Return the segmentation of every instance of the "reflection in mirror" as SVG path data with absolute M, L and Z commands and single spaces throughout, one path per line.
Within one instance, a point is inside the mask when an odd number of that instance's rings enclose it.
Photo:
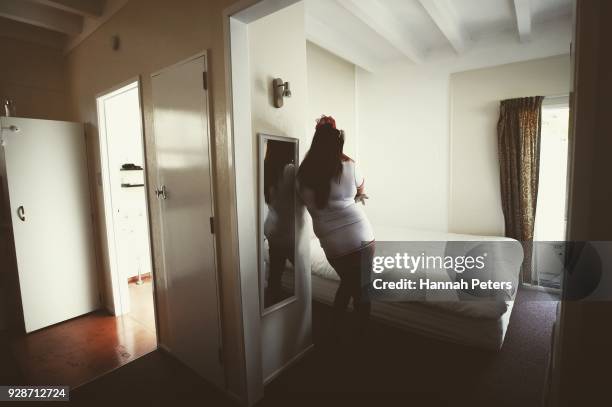
M 272 310 L 294 298 L 295 292 L 295 240 L 295 198 L 296 194 L 295 183 L 298 162 L 298 146 L 297 139 L 260 134 L 259 164 L 260 243 L 260 269 L 262 308 L 263 312 Z

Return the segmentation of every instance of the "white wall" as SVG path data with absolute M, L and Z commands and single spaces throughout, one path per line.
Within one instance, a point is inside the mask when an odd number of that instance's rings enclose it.
M 248 25 L 235 18 L 230 18 L 232 109 L 234 143 L 235 181 L 236 210 L 237 214 L 238 256 L 240 275 L 240 304 L 242 316 L 241 325 L 244 352 L 245 378 L 245 400 L 247 405 L 251 405 L 263 397 L 263 384 L 261 364 L 261 323 L 259 309 L 259 281 L 253 265 L 257 263 L 257 246 L 252 243 L 257 232 L 256 220 L 252 214 L 253 199 L 255 186 L 252 182 L 253 146 L 251 115 L 251 103 Z
M 491 135 L 491 123 L 494 131 L 497 118 L 497 103 L 504 98 L 539 94 L 548 95 L 567 93 L 569 86 L 569 30 L 563 25 L 555 34 L 563 40 L 545 37 L 524 45 L 504 38 L 491 39 L 488 47 L 484 44 L 459 56 L 433 56 L 430 62 L 419 65 L 408 63 L 390 63 L 372 73 L 358 68 L 356 72 L 356 111 L 359 153 L 357 160 L 366 178 L 366 189 L 370 199 L 365 208 L 375 231 L 392 225 L 415 229 L 503 235 L 503 220 L 500 207 L 495 133 L 481 144 L 473 140 Z M 468 81 L 460 86 L 463 77 Z
M 244 132 L 249 126 L 235 122 L 236 186 L 238 210 L 241 275 L 251 283 L 246 294 L 243 290 L 243 300 L 252 301 L 256 291 L 258 296 L 259 277 L 258 272 L 257 231 L 257 169 L 258 163 L 257 132 L 298 138 L 300 142 L 300 159 L 302 159 L 310 140 L 305 125 L 308 97 L 306 63 L 306 47 L 304 25 L 304 9 L 302 3 L 298 3 L 248 25 L 248 61 L 250 80 L 251 119 L 249 133 Z M 311 346 L 311 312 L 309 235 L 303 225 L 306 218 L 304 209 L 300 207 L 297 231 L 296 286 L 297 301 L 266 315 L 257 321 L 247 321 L 245 335 L 261 334 L 261 370 L 264 381 L 270 378 L 301 352 Z M 290 82 L 293 95 L 285 100 L 284 106 L 278 110 L 272 104 L 271 81 L 277 77 Z M 238 111 L 234 104 L 234 121 L 249 112 L 242 110 Z M 251 319 L 259 317 L 259 304 L 253 304 L 257 308 L 248 314 Z M 240 71 L 234 70 L 234 79 Z
M 382 68 L 374 74 L 357 69 L 357 110 L 359 141 L 359 155 L 357 159 L 366 180 L 366 192 L 370 197 L 366 205 L 366 210 L 375 232 L 384 226 L 394 226 L 428 230 L 447 231 L 448 185 L 448 87 L 449 73 L 444 68 L 432 67 L 425 69 L 409 64 L 395 64 Z
M 570 57 L 566 55 L 452 74 L 451 79 L 452 108 L 451 121 L 451 147 L 449 229 L 453 232 L 493 235 L 504 235 L 504 222 L 501 207 L 499 173 L 497 150 L 497 122 L 499 115 L 499 102 L 504 99 L 539 95 L 544 96 L 568 94 L 570 84 Z
M 68 90 L 65 71 L 66 61 L 60 49 L 40 42 L 46 42 L 45 37 L 51 42 L 56 37 L 53 32 L 41 29 L 23 30 L 19 23 L 3 19 L 0 29 L 0 47 L 3 55 L 10 55 L 10 58 L 3 58 L 3 62 L 0 66 L 0 99 L 9 98 L 14 101 L 16 112 L 15 116 L 33 118 L 55 120 L 67 120 L 69 115 Z M 23 40 L 5 36 L 6 31 L 21 31 L 27 35 Z M 27 38 L 35 34 L 38 38 Z
M 486 160 L 489 164 L 498 154 L 490 148 L 479 157 L 471 151 L 456 151 L 453 160 L 450 155 L 451 135 L 451 74 L 554 56 L 569 54 L 572 24 L 564 21 L 545 27 L 534 27 L 534 39 L 526 44 L 518 42 L 513 31 L 481 39 L 460 55 L 453 52 L 438 52 L 428 56 L 428 62 L 416 65 L 408 62 L 388 63 L 371 72 L 358 68 L 356 72 L 356 110 L 359 153 L 357 160 L 366 178 L 366 190 L 370 197 L 366 209 L 375 232 L 391 225 L 417 229 L 444 231 L 501 233 L 497 227 L 471 227 L 472 218 L 458 224 L 459 218 L 465 215 L 465 202 L 450 198 L 451 182 L 463 182 L 467 176 L 450 177 L 455 170 L 449 163 L 461 160 Z M 494 212 L 496 203 L 488 201 L 488 210 Z M 480 168 L 489 172 L 490 165 Z M 496 177 L 488 173 L 485 177 Z M 452 223 L 449 216 L 454 216 Z
M 308 41 L 306 45 L 307 67 L 308 99 L 308 115 L 306 123 L 306 131 L 314 133 L 316 120 L 323 114 L 333 116 L 336 120 L 337 126 L 345 131 L 345 138 L 344 153 L 350 157 L 356 159 L 358 155 L 356 115 L 355 66 Z

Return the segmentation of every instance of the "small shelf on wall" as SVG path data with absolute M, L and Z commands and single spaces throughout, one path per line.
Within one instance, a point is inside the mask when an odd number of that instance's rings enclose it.
M 121 166 L 120 171 L 142 171 L 143 169 L 143 167 L 132 163 L 126 163 Z

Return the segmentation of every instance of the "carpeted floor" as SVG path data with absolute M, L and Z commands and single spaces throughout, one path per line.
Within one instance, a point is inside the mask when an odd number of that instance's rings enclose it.
M 265 397 L 258 406 L 292 406 L 303 405 L 319 407 L 330 405 L 339 406 L 365 405 L 378 406 L 476 406 L 499 407 L 510 406 L 531 407 L 540 406 L 552 324 L 554 320 L 556 301 L 544 300 L 547 296 L 532 290 L 522 290 L 518 295 L 503 349 L 498 354 L 433 340 L 401 331 L 373 322 L 365 345 L 334 345 L 328 340 L 331 323 L 330 307 L 313 303 L 313 330 L 316 348 L 266 387 Z M 132 405 L 184 405 L 235 406 L 234 402 L 200 378 L 192 371 L 161 351 L 155 351 L 72 391 L 70 404 L 83 405 L 105 405 L 114 400 L 127 400 Z
M 326 343 L 331 324 L 329 308 L 318 303 L 313 304 L 313 333 L 317 348 L 267 387 L 266 396 L 261 405 L 277 405 L 299 400 L 306 405 L 362 405 L 371 402 L 376 405 L 457 406 L 519 406 L 523 407 L 540 406 L 550 343 L 550 337 L 555 315 L 556 303 L 547 295 L 533 290 L 520 290 L 515 304 L 504 346 L 498 354 L 425 338 L 373 322 L 365 346 L 333 346 Z
M 99 405 L 110 406 L 109 402 L 116 401 L 128 402 L 131 407 L 144 405 L 149 406 L 185 406 L 198 405 L 216 407 L 239 407 L 224 394 L 202 379 L 194 372 L 161 350 L 157 350 L 94 381 L 72 391 L 70 405 L 85 406 Z

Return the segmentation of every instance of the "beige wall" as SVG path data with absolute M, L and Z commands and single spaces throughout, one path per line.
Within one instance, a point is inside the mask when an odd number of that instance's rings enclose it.
M 85 122 L 90 160 L 91 178 L 96 179 L 100 166 L 95 95 L 137 76 L 141 76 L 146 158 L 149 185 L 155 185 L 155 160 L 152 130 L 151 84 L 150 74 L 205 50 L 209 51 L 209 76 L 213 133 L 212 145 L 216 194 L 218 243 L 218 263 L 221 283 L 224 355 L 228 391 L 243 397 L 245 386 L 239 292 L 238 287 L 237 248 L 233 237 L 236 227 L 234 215 L 232 165 L 227 129 L 225 82 L 225 56 L 222 12 L 233 0 L 183 0 L 179 4 L 162 0 L 130 0 L 127 5 L 67 55 L 67 61 L 71 106 L 70 120 Z M 151 225 L 153 236 L 154 262 L 156 270 L 161 270 L 161 251 L 159 215 L 156 201 L 149 187 L 149 199 L 151 203 Z M 163 293 L 158 293 L 157 301 L 161 343 L 167 337 Z M 95 184 L 98 237 L 103 237 L 102 206 L 102 191 L 99 185 Z M 121 49 L 113 52 L 110 38 L 117 34 L 121 41 Z M 156 284 L 162 284 L 163 273 L 156 272 Z
M 540 95 L 545 96 L 568 94 L 570 86 L 570 57 L 566 55 L 451 74 L 450 198 L 449 213 L 449 228 L 451 232 L 491 235 L 504 235 L 503 215 L 501 207 L 497 142 L 497 124 L 500 101 L 505 99 Z
M 16 107 L 16 115 L 22 117 L 45 119 L 65 120 L 69 117 L 67 83 L 65 73 L 65 60 L 60 49 L 51 46 L 4 36 L 0 36 L 0 47 L 2 58 L 0 65 L 0 100 L 7 98 L 14 100 Z
M 242 190 L 251 190 L 253 195 L 238 195 L 238 199 L 248 200 L 249 214 L 239 219 L 241 223 L 256 224 L 258 218 L 257 179 L 258 153 L 257 133 L 263 133 L 298 138 L 301 160 L 309 146 L 311 136 L 307 136 L 305 124 L 308 105 L 306 50 L 303 3 L 298 3 L 254 22 L 248 25 L 252 131 L 250 142 L 236 134 L 235 143 L 250 144 L 252 149 L 236 165 L 251 173 L 246 183 L 237 185 Z M 261 343 L 263 380 L 269 379 L 297 355 L 312 344 L 311 331 L 311 313 L 310 268 L 309 223 L 305 225 L 298 221 L 296 244 L 296 301 L 261 317 Z M 271 81 L 278 77 L 291 83 L 292 97 L 286 98 L 282 108 L 275 108 L 271 102 Z M 248 272 L 258 275 L 257 241 L 253 238 L 244 241 L 249 245 L 240 245 L 241 257 L 254 253 Z M 303 216 L 305 211 L 303 207 L 297 210 Z
M 312 43 L 307 42 L 306 46 L 308 93 L 308 114 L 305 131 L 314 133 L 315 121 L 323 114 L 333 116 L 336 120 L 338 127 L 345 131 L 345 138 L 344 153 L 355 160 L 358 154 L 356 118 L 355 71 L 355 66 L 347 62 Z
M 364 208 L 375 232 L 393 227 L 424 230 L 448 231 L 448 154 L 449 80 L 450 74 L 448 65 L 424 66 L 407 63 L 393 63 L 382 67 L 373 74 L 362 69 L 357 69 L 357 112 L 359 143 L 359 155 L 356 160 L 365 178 L 367 194 L 370 198 Z

